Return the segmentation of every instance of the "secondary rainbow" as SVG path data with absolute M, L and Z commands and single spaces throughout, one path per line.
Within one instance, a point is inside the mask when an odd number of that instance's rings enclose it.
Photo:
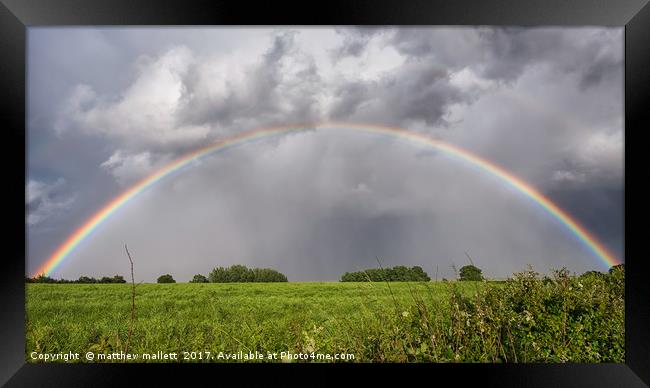
M 459 158 L 500 179 L 531 199 L 558 220 L 576 236 L 605 266 L 610 267 L 622 262 L 576 220 L 533 187 L 492 162 L 461 148 L 430 137 L 424 134 L 403 129 L 366 124 L 334 122 L 307 125 L 276 127 L 250 131 L 220 140 L 182 156 L 139 182 L 105 205 L 70 235 L 36 271 L 34 275 L 42 274 L 49 276 L 70 254 L 76 247 L 117 210 L 146 190 L 171 174 L 187 166 L 193 161 L 224 149 L 275 136 L 318 129 L 347 129 L 387 135 L 431 146 L 440 151 Z

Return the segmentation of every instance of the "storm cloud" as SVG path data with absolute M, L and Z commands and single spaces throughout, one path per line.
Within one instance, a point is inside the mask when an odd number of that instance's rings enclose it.
M 621 258 L 623 250 L 623 29 L 613 28 L 358 28 L 193 28 L 159 29 L 30 28 L 28 62 L 28 178 L 26 182 L 27 268 L 30 275 L 67 236 L 95 211 L 130 185 L 187 152 L 228 136 L 257 128 L 335 121 L 364 123 L 406 128 L 458 145 L 500 165 L 539 189 L 582 222 Z M 541 270 L 564 266 L 576 271 L 605 268 L 576 238 L 538 206 L 495 179 L 428 147 L 341 129 L 311 131 L 262 141 L 212 155 L 164 181 L 129 202 L 78 247 L 54 275 L 68 278 L 125 274 L 124 242 L 137 259 L 136 277 L 149 282 L 167 271 L 183 282 L 216 266 L 239 263 L 277 268 L 292 280 L 335 280 L 344 272 L 375 266 L 377 256 L 387 265 L 421 265 L 430 275 L 453 276 L 452 265 L 464 265 L 467 251 L 488 276 L 503 277 L 530 264 Z

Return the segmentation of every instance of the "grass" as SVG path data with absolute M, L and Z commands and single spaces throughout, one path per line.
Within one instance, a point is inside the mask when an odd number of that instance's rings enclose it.
M 560 277 L 550 282 L 544 282 L 530 275 L 504 283 L 474 282 L 386 283 L 316 283 L 142 284 L 137 287 L 135 324 L 128 348 L 129 354 L 156 353 L 210 352 L 213 357 L 221 353 L 276 352 L 336 354 L 354 354 L 354 362 L 521 362 L 536 361 L 623 362 L 623 345 L 622 306 L 602 279 L 583 280 L 584 286 L 569 290 Z M 131 315 L 131 284 L 26 284 L 26 360 L 32 363 L 31 353 L 79 353 L 83 356 L 86 352 L 107 353 L 124 351 Z M 220 362 L 226 359 L 211 359 Z
M 394 301 L 385 283 L 242 283 L 220 284 L 209 283 L 205 284 L 142 284 L 137 287 L 136 310 L 137 317 L 130 349 L 133 353 L 154 351 L 173 352 L 190 351 L 233 352 L 242 351 L 279 352 L 284 351 L 301 352 L 308 349 L 310 332 L 327 333 L 328 341 L 319 351 L 328 352 L 355 350 L 354 336 L 370 328 L 377 313 L 394 309 Z M 118 350 L 127 337 L 130 314 L 130 284 L 27 284 L 27 350 L 54 353 L 70 351 L 84 353 L 92 347 L 101 351 Z M 423 284 L 393 283 L 391 288 L 398 306 L 406 309 L 412 302 L 411 290 L 443 304 L 448 298 L 449 289 L 443 283 Z M 473 288 L 471 284 L 462 284 L 469 294 Z

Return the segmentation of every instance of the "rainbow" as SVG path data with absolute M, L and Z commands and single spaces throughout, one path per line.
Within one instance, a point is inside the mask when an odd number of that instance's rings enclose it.
M 166 177 L 184 168 L 194 161 L 218 151 L 271 137 L 319 129 L 347 129 L 386 135 L 434 147 L 437 150 L 465 161 L 486 173 L 496 177 L 531 199 L 564 225 L 574 235 L 608 268 L 621 263 L 611 252 L 577 221 L 532 186 L 495 164 L 461 148 L 430 137 L 424 134 L 404 129 L 373 125 L 335 122 L 309 125 L 276 127 L 245 132 L 223 139 L 182 156 L 137 183 L 102 207 L 68 237 L 36 271 L 34 275 L 44 274 L 48 276 L 95 230 L 116 211 L 135 198 L 141 193 L 155 185 Z

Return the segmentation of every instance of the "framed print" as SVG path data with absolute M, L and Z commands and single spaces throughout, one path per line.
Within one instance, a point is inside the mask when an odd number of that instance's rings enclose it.
M 183 370 L 192 379 L 219 382 L 228 375 L 245 384 L 285 384 L 293 378 L 311 385 L 376 380 L 408 381 L 414 376 L 496 386 L 644 386 L 650 382 L 647 262 L 637 252 L 641 230 L 633 225 L 644 205 L 630 176 L 643 170 L 641 134 L 647 117 L 650 7 L 642 1 L 549 4 L 537 1 L 451 2 L 333 2 L 314 5 L 179 2 L 73 1 L 4 1 L 0 8 L 3 102 L 9 203 L 24 198 L 24 213 L 9 205 L 9 250 L 3 274 L 3 382 L 9 385 L 94 385 L 163 381 Z

